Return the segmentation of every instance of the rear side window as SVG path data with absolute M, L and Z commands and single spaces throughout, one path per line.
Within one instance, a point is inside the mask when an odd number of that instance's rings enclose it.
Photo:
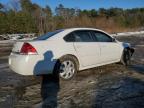
M 51 37 L 65 30 L 57 30 L 53 32 L 49 32 L 35 39 L 36 40 L 46 40 Z
M 75 42 L 75 37 L 73 33 L 72 33 L 68 34 L 68 35 L 64 37 L 64 40 L 67 42 Z
M 106 34 L 101 32 L 95 32 L 97 31 L 93 32 L 93 36 L 96 36 L 94 37 L 97 42 L 112 42 L 112 38 Z
M 64 37 L 64 40 L 67 42 L 93 42 L 93 40 L 91 36 L 91 33 L 89 31 L 83 30 L 78 30 L 80 31 L 75 31 L 71 33 Z
M 89 31 L 78 31 L 74 32 L 76 42 L 93 42 L 93 40 Z

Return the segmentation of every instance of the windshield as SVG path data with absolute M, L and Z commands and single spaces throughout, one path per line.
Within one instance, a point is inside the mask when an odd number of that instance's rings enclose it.
M 35 40 L 46 40 L 51 37 L 65 30 L 57 30 L 53 32 L 49 32 L 43 35 L 36 38 Z

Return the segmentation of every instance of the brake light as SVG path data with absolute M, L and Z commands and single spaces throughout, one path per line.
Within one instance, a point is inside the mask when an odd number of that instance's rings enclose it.
M 24 43 L 22 47 L 20 53 L 22 54 L 26 54 L 24 55 L 29 54 L 37 54 L 37 52 L 35 48 L 30 44 L 28 43 Z

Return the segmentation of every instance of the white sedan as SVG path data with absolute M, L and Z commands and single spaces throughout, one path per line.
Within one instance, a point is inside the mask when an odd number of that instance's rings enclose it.
M 118 41 L 107 33 L 103 31 L 98 29 L 88 28 L 71 28 L 69 29 L 57 30 L 53 32 L 50 32 L 31 41 L 20 42 L 16 42 L 9 57 L 9 65 L 12 70 L 17 73 L 23 75 L 44 75 L 58 73 L 60 77 L 61 78 L 65 80 L 71 79 L 77 72 L 82 70 L 96 67 L 108 64 L 120 62 L 125 65 L 127 65 L 130 63 L 130 59 L 135 49 L 131 48 L 131 47 L 129 43 L 125 43 L 121 42 Z

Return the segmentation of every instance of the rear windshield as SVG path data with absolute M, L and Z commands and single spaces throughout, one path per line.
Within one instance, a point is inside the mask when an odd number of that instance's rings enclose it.
M 55 30 L 57 31 L 49 32 L 43 35 L 36 38 L 35 40 L 46 40 L 51 37 L 65 30 Z

